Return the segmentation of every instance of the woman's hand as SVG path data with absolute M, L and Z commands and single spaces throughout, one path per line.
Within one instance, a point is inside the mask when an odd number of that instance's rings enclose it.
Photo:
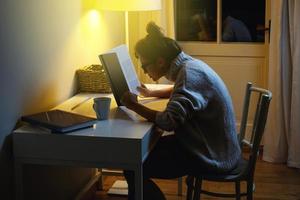
M 134 94 L 128 91 L 124 93 L 121 99 L 121 103 L 129 109 L 132 110 L 143 117 L 149 121 L 154 122 L 155 122 L 157 111 L 150 109 L 141 104 L 138 103 L 137 99 L 137 95 Z
M 147 97 L 152 97 L 165 98 L 169 98 L 173 90 L 173 86 L 168 87 L 166 88 L 155 90 L 151 90 L 147 88 L 144 84 L 141 84 L 141 87 L 137 87 L 137 89 L 140 93 L 142 96 Z
M 137 95 L 134 94 L 128 91 L 124 93 L 121 99 L 121 103 L 128 108 L 131 109 L 138 103 L 137 99 Z
M 141 87 L 137 87 L 138 92 L 139 91 L 142 96 L 147 97 L 152 97 L 152 91 L 147 88 L 144 84 L 141 84 Z

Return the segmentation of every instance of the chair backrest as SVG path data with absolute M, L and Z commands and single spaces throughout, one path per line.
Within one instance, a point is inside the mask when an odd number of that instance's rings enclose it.
M 250 149 L 248 164 L 248 175 L 252 176 L 254 175 L 255 167 L 257 156 L 259 152 L 259 148 L 264 131 L 265 126 L 267 118 L 269 105 L 272 98 L 272 93 L 269 91 L 261 88 L 253 87 L 251 83 L 247 83 L 245 96 L 243 110 L 241 123 L 240 128 L 239 138 L 240 146 L 247 145 Z M 250 104 L 251 96 L 254 92 L 258 94 L 257 103 L 253 123 L 250 139 L 245 138 L 246 129 L 248 118 Z

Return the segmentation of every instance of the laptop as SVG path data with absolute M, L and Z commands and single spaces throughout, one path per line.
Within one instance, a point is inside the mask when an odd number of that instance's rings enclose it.
M 38 113 L 21 117 L 21 121 L 27 122 L 33 125 L 42 126 L 40 127 L 46 128 L 50 130 L 54 133 L 65 133 L 85 128 L 91 127 L 97 122 L 96 118 L 89 117 L 78 114 L 65 111 L 56 109 L 58 110 L 52 110 Z
M 133 64 L 128 52 L 126 45 L 121 45 L 112 49 L 106 53 L 98 55 L 103 66 L 111 86 L 112 91 L 115 99 L 118 106 L 122 106 L 120 101 L 123 95 L 127 90 L 137 95 L 139 94 L 136 88 L 141 85 L 137 75 Z

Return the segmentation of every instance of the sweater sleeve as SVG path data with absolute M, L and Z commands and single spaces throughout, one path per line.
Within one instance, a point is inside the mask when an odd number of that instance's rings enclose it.
M 199 80 L 199 76 L 193 76 L 193 74 L 187 76 L 185 71 L 183 69 L 178 75 L 177 79 L 175 83 L 174 90 L 168 103 L 166 109 L 162 112 L 157 113 L 155 121 L 158 126 L 162 129 L 168 131 L 173 131 L 179 126 L 183 124 L 192 117 L 195 112 L 204 109 L 207 105 L 207 99 L 205 96 L 205 92 L 201 90 L 201 77 Z

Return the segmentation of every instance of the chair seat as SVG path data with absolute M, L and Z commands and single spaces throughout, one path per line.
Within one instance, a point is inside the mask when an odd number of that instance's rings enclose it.
M 240 159 L 240 160 L 237 165 L 234 169 L 228 172 L 224 173 L 204 172 L 206 173 L 196 175 L 195 177 L 198 178 L 205 180 L 214 181 L 229 182 L 231 181 L 244 180 L 244 178 L 243 174 L 247 174 L 245 173 L 246 171 L 248 166 L 248 161 L 244 159 Z

